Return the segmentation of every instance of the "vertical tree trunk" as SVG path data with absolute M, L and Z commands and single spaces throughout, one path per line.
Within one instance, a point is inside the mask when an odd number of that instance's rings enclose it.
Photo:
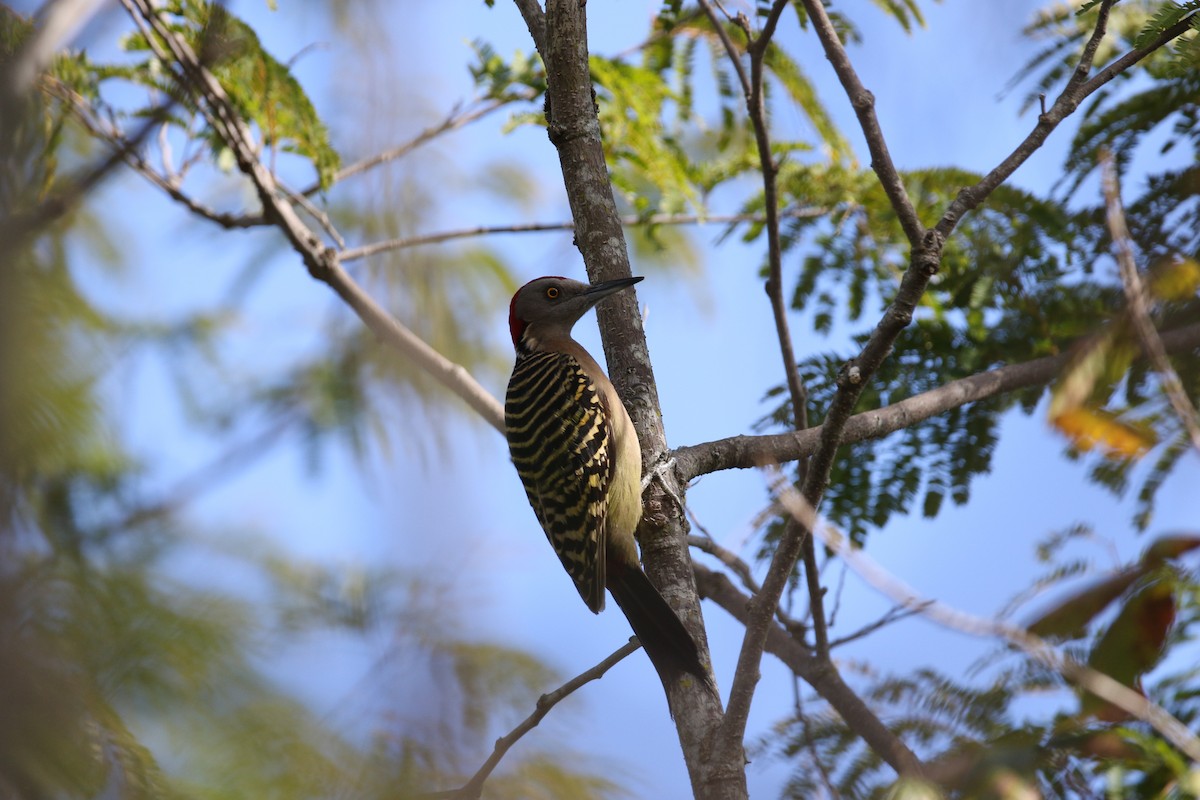
M 589 68 L 585 6 L 580 0 L 547 0 L 543 53 L 547 74 L 547 118 L 550 138 L 557 149 L 576 230 L 576 240 L 592 282 L 631 275 L 628 254 L 607 171 Z M 639 436 L 646 471 L 655 469 L 667 451 L 656 385 L 634 292 L 626 292 L 597 309 L 609 375 L 624 400 Z M 706 662 L 710 659 L 686 541 L 687 526 L 682 511 L 670 494 L 683 495 L 669 469 L 647 491 L 645 514 L 639 533 L 646 570 L 696 639 Z M 724 716 L 715 682 L 700 682 L 689 678 L 665 688 L 695 796 L 707 798 L 747 798 L 744 764 L 741 754 L 725 763 L 713 763 L 710 743 Z

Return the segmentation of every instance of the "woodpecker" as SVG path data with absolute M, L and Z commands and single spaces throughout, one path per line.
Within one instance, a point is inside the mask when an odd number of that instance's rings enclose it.
M 509 323 L 517 358 L 506 394 L 505 427 L 511 455 L 535 515 L 589 610 L 598 614 L 605 606 L 604 587 L 608 588 L 665 683 L 686 672 L 705 678 L 694 640 L 640 567 L 634 532 L 642 516 L 640 446 L 628 414 L 615 389 L 595 360 L 570 336 L 574 324 L 599 301 L 642 280 L 639 276 L 591 285 L 561 277 L 541 277 L 526 284 L 511 298 Z

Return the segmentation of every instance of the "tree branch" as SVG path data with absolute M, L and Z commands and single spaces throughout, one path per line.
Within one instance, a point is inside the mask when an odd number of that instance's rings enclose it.
M 498 234 L 568 231 L 576 229 L 574 221 L 542 223 L 519 223 L 506 225 L 482 226 L 403 238 L 374 243 L 344 250 L 339 255 L 342 263 L 365 258 L 382 252 L 441 243 L 457 239 Z M 662 213 L 645 216 L 628 215 L 620 218 L 620 223 L 627 227 L 646 225 L 688 225 L 733 224 L 744 222 L 760 223 L 764 221 L 765 216 L 755 214 L 700 215 Z M 799 208 L 782 212 L 780 216 L 788 218 L 812 218 L 824 215 L 828 210 L 820 208 Z
M 636 638 L 632 639 L 593 667 L 568 681 L 558 688 L 540 697 L 533 712 L 510 732 L 496 740 L 493 752 L 468 782 L 460 789 L 430 794 L 428 798 L 452 798 L 456 800 L 479 800 L 485 782 L 505 755 L 520 738 L 537 726 L 555 705 L 589 682 L 600 679 L 608 670 L 641 647 Z
M 1069 354 L 1065 353 L 998 368 L 957 380 L 882 408 L 868 411 L 852 416 L 844 426 L 842 441 L 849 443 L 882 437 L 954 408 L 1001 394 L 1048 383 L 1058 375 L 1069 359 Z M 743 435 L 675 449 L 670 455 L 675 461 L 675 471 L 681 483 L 686 483 L 701 475 L 727 469 L 744 469 L 785 462 L 811 455 L 819 447 L 823 426 L 799 432 L 755 436 Z M 1200 348 L 1200 323 L 1160 333 L 1166 352 L 1186 352 Z
M 1191 18 L 1185 18 L 1167 29 L 1146 46 L 1132 50 L 1097 73 L 1091 79 L 1081 80 L 1090 68 L 1092 58 L 1107 21 L 1108 10 L 1113 3 L 1106 0 L 1101 6 L 1096 28 L 1071 79 L 1048 111 L 1039 115 L 1038 121 L 1034 128 L 1012 153 L 975 185 L 962 190 L 944 213 L 935 230 L 947 238 L 964 214 L 977 207 L 1042 145 L 1059 123 L 1076 110 L 1083 100 L 1124 71 L 1190 29 Z
M 575 227 L 575 239 L 592 282 L 630 276 L 629 258 L 605 160 L 588 59 L 586 6 L 577 0 L 547 0 L 544 41 L 538 43 L 547 74 L 547 134 L 556 148 Z M 596 310 L 610 376 L 632 418 L 640 443 L 644 467 L 656 468 L 667 452 L 657 388 L 634 291 L 621 292 Z M 681 507 L 672 497 L 681 495 L 669 469 L 644 494 L 644 513 L 638 536 L 646 571 L 695 639 L 703 664 L 710 661 L 705 630 L 686 543 L 686 524 Z M 746 798 L 744 759 L 714 759 L 708 735 L 719 725 L 722 713 L 720 697 L 713 681 L 678 680 L 664 685 L 694 793 L 710 798 Z M 517 0 L 537 42 L 532 0 Z
M 514 0 L 514 4 L 518 7 L 537 50 L 542 54 L 544 60 L 546 52 L 546 19 L 538 0 Z
M 73 116 L 92 136 L 106 142 L 119 152 L 125 164 L 193 213 L 217 224 L 226 229 L 244 229 L 268 225 L 267 220 L 261 215 L 238 215 L 219 212 L 204 204 L 182 191 L 179 182 L 153 168 L 141 154 L 138 147 L 114 124 L 102 121 L 86 99 L 57 80 L 51 78 L 46 81 L 46 88 L 49 93 L 67 105 Z
M 869 747 L 901 775 L 916 777 L 924 773 L 921 761 L 879 718 L 841 678 L 837 671 L 828 662 L 816 658 L 778 625 L 770 624 L 767 631 L 765 649 L 780 659 L 796 675 L 807 683 L 836 710 L 855 733 L 862 737 Z M 693 562 L 697 585 L 702 597 L 715 602 L 743 624 L 748 620 L 753 601 L 741 593 L 728 577 L 697 562 Z
M 414 150 L 443 134 L 474 122 L 517 100 L 533 100 L 533 95 L 531 90 L 523 97 L 501 98 L 488 101 L 466 111 L 456 107 L 440 122 L 423 130 L 409 141 L 390 149 L 356 162 L 339 170 L 332 178 L 331 184 L 335 184 L 385 163 L 402 158 Z M 314 182 L 299 193 L 305 196 L 310 196 L 320 191 L 320 182 Z
M 807 393 L 799 374 L 788 321 L 788 308 L 782 287 L 782 249 L 779 231 L 777 181 L 778 166 L 772 153 L 764 97 L 764 57 L 786 1 L 775 0 L 761 33 L 749 42 L 750 71 L 747 77 L 738 53 L 709 0 L 700 0 L 700 6 L 717 32 L 743 86 L 747 110 L 752 124 L 762 175 L 768 247 L 768 277 L 766 288 L 771 305 L 784 372 L 794 413 L 794 426 L 798 431 L 807 428 Z M 750 709 L 759 675 L 759 666 L 771 618 L 778 612 L 783 585 L 772 585 L 769 590 L 756 593 L 756 602 L 762 602 L 762 612 L 749 615 L 717 746 L 731 753 L 741 751 Z M 813 629 L 819 659 L 828 656 L 828 639 L 822 591 L 812 542 L 804 530 L 791 530 L 785 538 L 798 541 L 804 558 Z M 798 470 L 803 482 L 806 465 L 801 461 Z
M 1117 171 L 1110 153 L 1106 150 L 1102 155 L 1103 186 L 1107 215 L 1107 223 L 1111 234 L 1132 324 L 1145 354 L 1158 374 L 1163 389 L 1173 410 L 1191 439 L 1194 448 L 1200 453 L 1200 420 L 1167 356 L 1165 348 L 1150 316 L 1148 295 L 1138 271 L 1121 203 Z
M 218 81 L 200 62 L 188 44 L 162 20 L 151 0 L 120 0 L 142 31 L 155 54 L 164 64 L 177 65 L 180 71 L 177 77 L 181 86 L 203 100 L 201 106 L 208 122 L 233 153 L 239 170 L 252 181 L 263 207 L 264 216 L 282 231 L 313 277 L 329 285 L 355 312 L 373 333 L 406 356 L 465 401 L 497 430 L 503 430 L 503 412 L 501 404 L 475 380 L 465 368 L 444 357 L 378 305 L 341 267 L 336 251 L 323 245 L 319 236 L 304 224 L 290 203 L 282 198 L 273 176 L 259 161 L 252 137 L 244 121 L 240 119 Z
M 827 14 L 822 0 L 801 0 L 825 53 L 846 93 L 857 116 L 872 158 L 871 164 L 896 214 L 911 247 L 918 248 L 925 238 L 925 231 L 890 156 L 884 136 L 874 109 L 874 96 L 861 82 Z
M 1140 693 L 1099 672 L 1060 654 L 1042 639 L 1019 627 L 971 615 L 935 600 L 921 598 L 917 592 L 875 562 L 860 549 L 854 548 L 846 537 L 832 527 L 821 522 L 813 506 L 776 470 L 772 470 L 771 491 L 790 514 L 795 515 L 862 578 L 894 601 L 914 610 L 948 628 L 979 637 L 1001 639 L 1016 647 L 1038 662 L 1060 674 L 1070 682 L 1096 695 L 1149 724 L 1193 761 L 1200 761 L 1200 741 L 1184 724 Z

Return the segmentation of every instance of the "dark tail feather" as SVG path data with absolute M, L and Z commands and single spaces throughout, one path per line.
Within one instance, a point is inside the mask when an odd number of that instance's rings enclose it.
M 704 680 L 707 673 L 701 665 L 695 641 L 674 612 L 640 568 L 614 564 L 610 561 L 608 568 L 608 589 L 623 612 L 663 681 L 673 681 L 682 673 L 689 673 Z

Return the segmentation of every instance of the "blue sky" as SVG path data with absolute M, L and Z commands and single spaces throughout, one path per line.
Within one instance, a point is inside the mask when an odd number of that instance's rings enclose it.
M 594 618 L 578 600 L 530 512 L 500 436 L 463 414 L 443 418 L 446 454 L 420 458 L 402 441 L 413 434 L 413 419 L 394 420 L 399 446 L 360 465 L 335 447 L 314 474 L 296 443 L 288 443 L 193 503 L 187 513 L 202 526 L 264 533 L 298 556 L 340 564 L 390 564 L 435 576 L 453 589 L 466 633 L 535 651 L 570 676 L 590 666 L 628 638 L 627 624 L 615 609 Z M 958 2 L 926 7 L 928 28 L 907 36 L 866 2 L 843 4 L 864 30 L 865 44 L 850 50 L 864 83 L 872 90 L 893 157 L 900 169 L 950 165 L 985 171 L 1002 159 L 1034 124 L 1032 115 L 1019 116 L 1021 92 L 1001 93 L 1036 47 L 1019 34 L 1038 2 Z M 346 43 L 316 4 L 282 2 L 273 14 L 263 2 L 244 0 L 230 6 L 257 27 L 268 49 L 284 61 L 314 42 L 295 68 L 348 162 L 371 153 L 359 148 L 368 134 L 402 142 L 472 95 L 469 41 L 482 37 L 502 53 L 533 49 L 518 13 L 504 0 L 488 11 L 479 0 L 384 3 L 378 35 L 393 42 L 394 62 Z M 968 507 L 946 509 L 936 520 L 896 519 L 869 541 L 872 556 L 927 595 L 975 613 L 991 614 L 1034 575 L 1033 542 L 1075 522 L 1090 522 L 1129 558 L 1143 546 L 1129 527 L 1130 507 L 1083 483 L 1086 467 L 1063 460 L 1061 443 L 1040 416 L 1008 418 L 991 475 L 975 482 Z M 95 206 L 116 232 L 124 263 L 121 277 L 95 277 L 88 252 L 77 254 L 87 281 L 106 306 L 160 321 L 182 310 L 217 310 L 234 274 L 269 253 L 266 273 L 235 321 L 234 363 L 248 374 L 312 348 L 333 316 L 345 318 L 328 289 L 314 281 L 272 232 L 229 232 L 195 221 L 134 176 L 106 184 Z M 757 277 L 762 245 L 715 244 L 716 228 L 692 236 L 705 265 L 696 282 L 650 270 L 639 291 L 670 444 L 678 446 L 745 432 L 763 413 L 762 394 L 781 378 L 769 308 Z M 517 747 L 535 748 L 563 741 L 612 765 L 640 797 L 685 797 L 688 782 L 660 688 L 646 659 L 637 654 L 563 704 Z M 423 221 L 423 231 L 568 218 L 554 151 L 540 128 L 501 133 L 498 115 L 420 153 L 457 177 Z M 161 358 L 118 360 L 107 384 L 121 434 L 149 468 L 148 488 L 169 485 L 213 454 L 212 442 L 189 430 Z M 272 671 L 339 723 L 354 729 L 365 721 L 345 710 L 372 708 L 363 675 L 393 642 L 387 635 L 366 648 L 342 639 L 308 644 L 282 652 Z M 866 663 L 898 672 L 922 664 L 958 672 L 993 647 L 912 619 L 838 652 L 844 666 Z M 764 477 L 752 471 L 705 476 L 687 496 L 691 509 L 721 543 L 737 548 L 752 537 L 751 521 L 765 503 Z M 516 266 L 518 282 L 545 274 L 584 274 L 568 234 L 504 236 L 495 242 Z M 643 0 L 589 3 L 592 50 L 612 55 L 639 41 L 659 4 Z M 779 36 L 793 45 L 838 124 L 867 160 L 854 117 L 813 37 L 786 15 Z M 534 202 L 518 208 L 470 188 L 472 176 L 503 159 L 516 160 L 538 188 Z M 787 673 L 768 656 L 751 721 L 752 739 L 789 712 L 793 695 Z M 1196 457 L 1190 455 L 1161 495 L 1155 532 L 1195 524 L 1194 502 L 1184 494 L 1200 477 Z M 742 631 L 720 608 L 704 606 L 718 683 L 727 690 Z M 851 631 L 885 611 L 890 604 L 850 575 L 840 598 L 837 634 Z M 1066 126 L 1014 176 L 1017 185 L 1044 191 L 1058 175 L 1070 129 Z M 752 796 L 774 796 L 784 780 L 780 767 L 756 762 L 749 769 Z M 799 316 L 793 326 L 799 356 L 829 348 Z M 489 321 L 497 348 L 508 348 L 504 306 L 496 306 Z M 97 48 L 128 24 L 115 14 L 93 30 Z M 577 328 L 578 339 L 595 354 L 601 350 L 592 316 Z M 784 129 L 801 129 L 799 113 L 780 105 L 775 121 Z M 213 376 L 211 402 L 221 402 L 220 377 Z M 487 387 L 501 397 L 505 378 L 496 376 Z M 392 71 L 363 72 L 373 62 Z M 390 687 L 403 705 L 406 688 Z

